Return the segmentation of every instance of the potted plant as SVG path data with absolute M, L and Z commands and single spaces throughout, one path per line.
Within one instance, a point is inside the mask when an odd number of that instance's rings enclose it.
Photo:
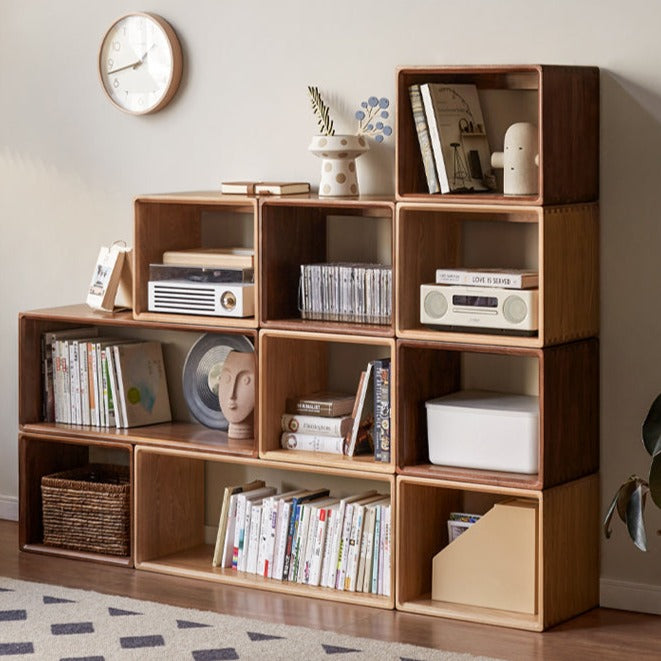
M 647 551 L 647 538 L 643 516 L 646 501 L 648 494 L 656 506 L 661 509 L 661 394 L 652 403 L 642 427 L 642 440 L 645 448 L 652 458 L 649 473 L 647 480 L 636 475 L 632 475 L 618 488 L 608 509 L 603 525 L 606 538 L 610 538 L 611 532 L 610 524 L 615 511 L 626 526 L 629 534 L 635 545 L 642 551 Z
M 312 138 L 309 150 L 322 159 L 321 176 L 319 191 L 319 196 L 355 196 L 359 194 L 355 160 L 363 153 L 369 150 L 368 136 L 373 137 L 376 142 L 382 142 L 384 138 L 392 134 L 392 128 L 382 120 L 389 119 L 389 101 L 386 97 L 379 98 L 372 96 L 362 103 L 360 109 L 354 114 L 359 123 L 356 134 L 348 134 L 336 135 L 330 112 L 317 87 L 309 86 L 308 91 L 320 133 Z

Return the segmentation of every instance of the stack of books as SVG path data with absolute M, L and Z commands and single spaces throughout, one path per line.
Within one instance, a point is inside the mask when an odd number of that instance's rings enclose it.
M 356 393 L 317 392 L 287 400 L 287 410 L 281 417 L 281 445 L 283 449 L 322 452 L 351 456 L 373 452 L 375 461 L 389 462 L 391 456 L 390 417 L 390 358 L 371 360 L 361 373 Z
M 98 336 L 97 328 L 85 327 L 75 329 L 43 333 L 42 339 L 44 403 L 44 421 L 102 427 L 132 427 L 171 421 L 171 411 L 161 342 L 140 341 Z
M 277 494 L 275 488 L 266 486 L 262 480 L 247 484 L 225 487 L 212 565 L 278 580 L 328 588 L 390 596 L 391 590 L 392 537 L 390 497 L 373 491 L 341 498 L 331 497 L 329 490 L 324 488 L 313 491 L 302 489 Z
M 392 267 L 380 264 L 342 263 L 301 264 L 299 287 L 299 307 L 303 319 L 378 324 L 390 324 L 392 316 Z

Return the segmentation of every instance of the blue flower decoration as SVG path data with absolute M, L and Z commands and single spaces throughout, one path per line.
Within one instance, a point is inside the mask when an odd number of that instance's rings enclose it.
M 374 139 L 378 143 L 380 143 L 384 140 L 383 135 L 379 134 L 377 134 Z
M 389 105 L 389 101 L 387 98 L 383 97 L 382 98 L 378 100 L 378 105 L 383 109 L 387 108 Z
M 373 96 L 369 98 L 368 101 L 369 106 L 374 107 L 378 106 L 379 104 L 379 99 L 376 97 Z
M 359 110 L 355 113 L 355 115 L 356 119 L 361 120 L 362 120 L 365 118 L 365 114 L 363 111 Z
M 392 128 L 389 126 L 384 126 L 383 130 L 383 134 L 387 136 L 390 136 L 392 133 Z
M 380 113 L 380 116 L 385 119 L 387 119 L 389 117 L 389 113 L 386 111 L 384 111 Z
M 383 129 L 384 125 L 382 122 L 378 122 L 375 124 L 376 128 L 377 129 Z

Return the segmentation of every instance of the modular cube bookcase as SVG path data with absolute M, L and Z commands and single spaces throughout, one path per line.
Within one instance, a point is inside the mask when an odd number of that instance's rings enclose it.
M 134 313 L 98 314 L 81 305 L 22 313 L 19 320 L 20 544 L 23 550 L 121 564 L 143 570 L 272 591 L 539 631 L 595 606 L 598 601 L 598 501 L 599 433 L 598 72 L 597 68 L 525 65 L 482 67 L 407 67 L 397 71 L 396 197 L 325 198 L 314 195 L 253 197 L 198 193 L 141 196 L 135 201 Z M 379 596 L 288 583 L 210 566 L 223 487 L 259 478 L 282 489 L 327 487 L 337 496 L 373 489 L 390 496 L 393 516 L 392 594 Z M 172 423 L 120 430 L 42 421 L 41 340 L 44 331 L 94 325 L 102 335 L 162 340 L 173 413 Z M 501 193 L 428 195 L 408 94 L 411 83 L 473 83 L 478 87 L 492 150 L 500 150 L 505 129 L 514 121 L 531 121 L 538 126 L 540 151 L 537 195 L 506 196 Z M 426 401 L 467 389 L 483 389 L 538 397 L 538 470 L 533 474 L 436 465 L 429 461 Z M 44 474 L 82 465 L 110 450 L 131 467 L 132 509 L 131 557 L 115 558 L 46 547 L 43 543 L 39 481 Z M 346 456 L 281 449 L 280 420 L 288 397 L 323 389 L 353 392 L 368 361 L 391 358 L 391 461 L 379 462 L 372 455 Z M 436 268 L 525 268 L 539 270 L 538 331 L 527 336 L 422 325 L 420 318 L 420 285 L 434 282 Z M 238 318 L 156 313 L 148 309 L 149 264 L 161 261 L 164 250 L 235 246 L 255 249 L 254 317 Z M 194 421 L 184 403 L 180 372 L 187 352 L 202 333 L 244 334 L 255 347 L 257 374 L 254 438 L 237 442 Z M 297 285 L 302 264 L 330 262 L 379 263 L 393 268 L 392 321 L 384 325 L 301 319 Z M 448 543 L 447 518 L 458 510 L 484 515 L 454 546 Z

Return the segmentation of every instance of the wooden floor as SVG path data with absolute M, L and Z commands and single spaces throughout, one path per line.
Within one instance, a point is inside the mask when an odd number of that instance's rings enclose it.
M 542 634 L 387 611 L 274 594 L 257 590 L 249 590 L 122 568 L 18 552 L 17 523 L 0 520 L 0 576 L 92 590 L 186 607 L 256 618 L 272 622 L 326 629 L 346 634 L 419 645 L 451 651 L 522 661 L 576 659 L 587 660 L 661 659 L 661 616 L 644 615 L 606 609 L 596 609 Z

